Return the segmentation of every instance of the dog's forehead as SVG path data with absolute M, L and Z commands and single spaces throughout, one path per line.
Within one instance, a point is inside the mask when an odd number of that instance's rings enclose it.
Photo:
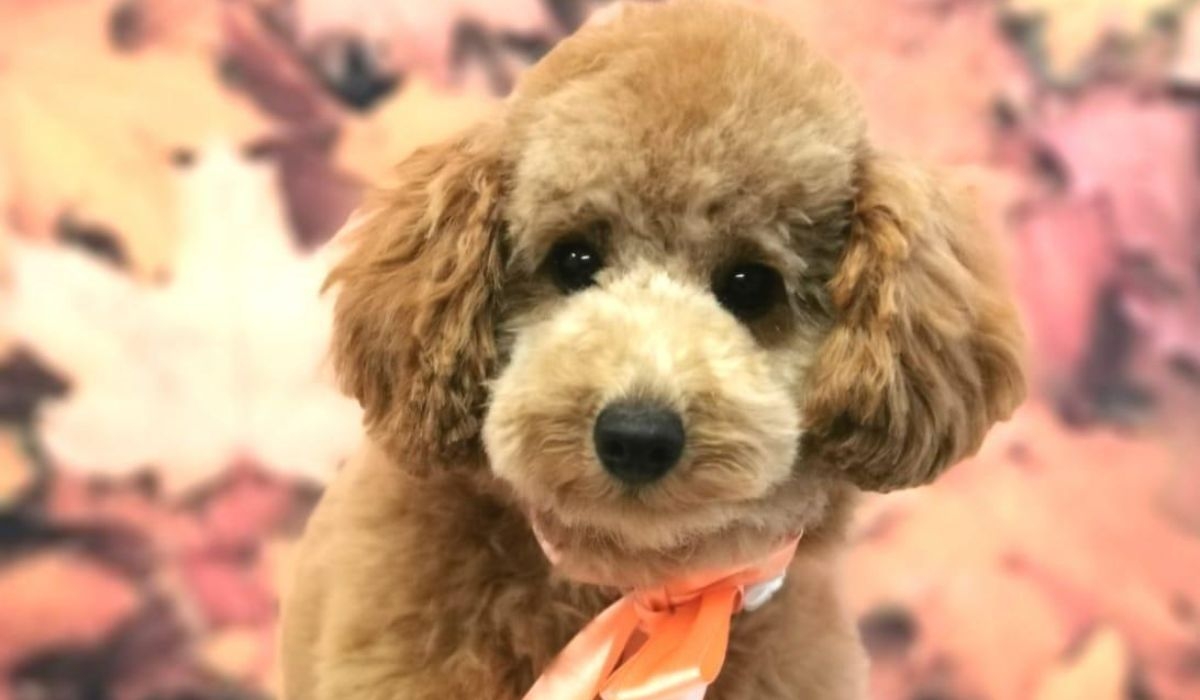
M 856 95 L 839 73 L 785 29 L 751 11 L 708 3 L 682 3 L 629 11 L 599 27 L 589 28 L 564 43 L 535 67 L 509 103 L 510 214 L 533 229 L 545 229 L 570 223 L 572 217 L 595 215 L 637 219 L 666 216 L 683 217 L 720 210 L 726 217 L 817 219 L 849 198 L 854 165 L 864 142 L 863 118 Z

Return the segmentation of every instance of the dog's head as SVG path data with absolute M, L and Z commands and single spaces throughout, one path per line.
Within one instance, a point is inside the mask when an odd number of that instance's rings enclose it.
M 977 448 L 990 424 L 1007 416 L 1023 394 L 1018 327 L 984 232 L 960 197 L 926 172 L 870 148 L 860 104 L 841 74 L 773 20 L 731 5 L 686 1 L 666 5 L 632 6 L 564 42 L 531 71 L 500 114 L 453 141 L 419 151 L 398 167 L 397 184 L 377 192 L 332 283 L 338 285 L 335 352 L 343 380 L 366 408 L 369 431 L 403 464 L 420 468 L 488 467 L 512 488 L 536 525 L 577 575 L 615 581 L 654 577 L 686 562 L 720 563 L 761 551 L 805 528 L 816 529 L 855 488 L 884 491 L 924 483 Z

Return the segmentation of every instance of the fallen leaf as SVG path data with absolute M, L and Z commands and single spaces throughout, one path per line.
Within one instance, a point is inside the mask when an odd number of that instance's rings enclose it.
M 148 276 L 163 267 L 172 250 L 175 217 L 170 189 L 171 152 L 180 148 L 194 148 L 216 134 L 237 143 L 253 141 L 269 132 L 269 126 L 254 110 L 218 85 L 215 67 L 202 53 L 191 51 L 146 50 L 129 56 L 110 49 L 102 21 L 112 3 L 56 0 L 46 3 L 8 3 L 0 14 L 0 156 L 8 176 L 8 213 L 20 233 L 44 237 L 52 236 L 65 216 L 107 228 L 122 241 L 139 273 Z
M 1179 50 L 1172 66 L 1170 76 L 1173 82 L 1190 90 L 1200 89 L 1200 6 L 1194 6 L 1182 17 L 1182 27 L 1178 41 Z
M 295 501 L 293 484 L 251 467 L 241 467 L 233 470 L 198 507 L 200 524 L 206 532 L 208 543 L 207 548 L 233 553 L 241 552 L 255 547 L 282 524 L 290 515 Z
M 1197 246 L 1192 233 L 1198 205 L 1195 192 L 1200 189 L 1200 176 L 1194 160 L 1200 116 L 1195 110 L 1181 109 L 1166 100 L 1142 99 L 1123 90 L 1095 89 L 1081 99 L 1049 108 L 1038 131 L 1047 148 L 1061 161 L 1067 175 L 1069 191 L 1077 197 L 1101 197 L 1107 202 L 1123 250 L 1155 256 L 1172 275 L 1192 275 L 1191 257 Z
M 113 11 L 120 5 L 120 0 L 43 0 L 29 3 L 16 2 L 0 4 L 0 39 L 4 42 L 6 51 L 14 44 L 29 49 L 34 40 L 48 50 L 70 49 L 90 51 L 106 50 L 112 46 L 110 21 Z
M 1179 369 L 1174 378 L 1154 384 L 1158 394 L 1187 390 L 1177 379 L 1188 379 L 1189 368 L 1200 366 L 1200 277 L 1196 273 L 1196 261 L 1200 259 L 1200 240 L 1194 234 L 1200 222 L 1200 207 L 1194 194 L 1200 190 L 1200 173 L 1195 160 L 1200 113 L 1160 98 L 1144 98 L 1123 89 L 1099 88 L 1073 100 L 1048 102 L 1036 131 L 1043 147 L 1056 161 L 1064 179 L 1065 197 L 1073 201 L 1087 200 L 1111 232 L 1111 241 L 1091 246 L 1078 240 L 1089 228 L 1084 219 L 1060 222 L 1056 231 L 1044 230 L 1046 254 L 1065 254 L 1077 271 L 1057 270 L 1066 279 L 1090 279 L 1094 285 L 1114 284 L 1121 313 L 1135 331 L 1136 353 L 1148 355 L 1154 362 Z M 1062 328 L 1076 327 L 1081 319 L 1069 307 L 1073 300 L 1047 294 L 1033 297 L 1035 305 L 1051 300 L 1039 313 L 1058 313 Z M 1063 348 L 1043 346 L 1046 355 L 1061 354 Z M 1100 269 L 1084 270 L 1098 265 L 1097 255 L 1107 259 Z
M 1049 673 L 1041 683 L 1033 696 L 1034 700 L 1123 700 L 1127 698 L 1126 685 L 1131 668 L 1128 649 L 1121 636 L 1111 629 L 1102 629 L 1094 633 L 1076 659 Z
M 543 3 L 536 0 L 457 0 L 440 3 L 415 3 L 401 0 L 298 0 L 296 10 L 298 32 L 302 43 L 309 44 L 324 35 L 344 33 L 362 37 L 368 44 L 382 44 L 388 47 L 392 63 L 408 73 L 420 74 L 440 85 L 450 84 L 452 75 L 451 57 L 456 26 L 464 20 L 474 20 L 491 27 L 499 27 L 514 33 L 534 33 L 546 30 L 550 21 Z
M 60 645 L 90 645 L 102 639 L 138 607 L 139 597 L 130 583 L 101 567 L 72 554 L 44 552 L 6 563 L 0 572 L 0 632 L 0 677 L 23 657 Z
M 1200 646 L 1200 634 L 1172 612 L 1174 606 L 1200 606 L 1200 581 L 1191 573 L 1200 569 L 1200 538 L 1180 528 L 1160 507 L 1160 496 L 1173 467 L 1170 455 L 1160 444 L 1099 431 L 1087 434 L 1069 433 L 1044 407 L 1033 404 L 1022 408 L 1015 420 L 996 429 L 978 458 L 957 467 L 932 487 L 871 502 L 848 571 L 854 608 L 866 611 L 885 604 L 900 605 L 914 613 L 922 631 L 917 652 L 928 658 L 940 655 L 957 660 L 959 672 L 991 699 L 1028 698 L 1055 661 L 1098 624 L 1115 629 L 1144 663 L 1146 676 L 1154 688 L 1177 689 L 1200 681 L 1187 675 L 1187 662 Z
M 221 16 L 223 38 L 221 56 L 223 69 L 232 85 L 250 97 L 259 108 L 294 128 L 313 132 L 325 127 L 333 128 L 341 119 L 342 109 L 320 83 L 316 74 L 281 33 L 265 24 L 260 13 L 256 13 L 252 6 L 240 4 L 226 4 Z
M 298 540 L 287 538 L 271 538 L 264 543 L 261 564 L 265 575 L 272 583 L 273 588 L 281 598 L 287 596 L 287 587 L 293 582 L 293 568 L 298 548 Z
M 30 422 L 40 403 L 50 398 L 61 397 L 69 388 L 67 384 L 26 351 L 15 347 L 7 354 L 0 352 L 0 421 L 9 422 L 24 425 Z
M 275 625 L 285 562 L 295 548 L 294 533 L 281 534 L 281 512 L 306 511 L 312 500 L 290 483 L 257 470 L 251 465 L 241 465 L 227 476 L 183 500 L 168 500 L 139 478 L 100 481 L 65 472 L 57 478 L 46 504 L 46 515 L 61 528 L 72 528 L 81 533 L 92 527 L 120 528 L 153 541 L 156 555 L 154 570 L 135 574 L 139 587 L 145 590 L 152 605 L 139 613 L 136 620 L 107 636 L 99 648 L 89 648 L 79 663 L 98 663 L 104 667 L 106 683 L 114 687 L 197 681 L 192 672 L 204 660 L 235 676 L 237 682 L 260 687 L 276 675 L 274 647 Z M 84 551 L 83 540 L 60 540 L 54 545 Z M 169 637 L 169 650 L 153 641 L 161 635 Z M 93 551 L 87 550 L 97 561 L 109 561 Z M 58 664 L 52 652 L 46 663 Z M 288 512 L 286 520 L 298 514 Z
M 1066 2 L 1059 0 L 1008 0 L 1004 7 L 1009 16 L 1022 20 L 1036 22 L 1040 27 L 1040 38 L 1035 49 L 1045 55 L 1046 70 L 1055 79 L 1075 77 L 1087 58 L 1109 37 L 1137 38 L 1149 28 L 1154 18 L 1181 6 L 1180 0 L 1073 0 Z
M 47 363 L 70 377 L 74 389 L 64 400 L 46 404 L 39 427 L 45 445 L 57 462 L 90 474 L 127 475 L 150 464 L 160 469 L 170 493 L 179 493 L 211 479 L 243 455 L 277 470 L 322 482 L 350 452 L 360 435 L 359 407 L 336 390 L 325 360 L 330 326 L 328 303 L 317 296 L 327 266 L 323 258 L 296 252 L 282 217 L 271 164 L 248 161 L 226 147 L 212 146 L 178 180 L 182 238 L 170 282 L 159 288 L 143 288 L 106 266 L 70 250 L 15 244 L 12 257 L 15 286 L 6 308 L 16 337 Z
M 124 568 L 144 571 L 186 553 L 204 550 L 209 544 L 209 536 L 195 517 L 174 507 L 158 493 L 153 482 L 146 484 L 145 472 L 122 480 L 108 480 L 85 477 L 66 471 L 58 471 L 43 508 L 46 518 L 56 526 L 80 534 L 110 531 L 125 533 L 122 537 L 107 537 L 101 543 L 105 551 L 93 552 L 106 560 L 133 560 Z
M 19 697 L 75 698 L 100 696 L 122 700 L 191 697 L 250 698 L 254 695 L 234 692 L 235 688 L 215 677 L 212 672 L 199 667 L 187 630 L 178 618 L 169 602 L 151 595 L 134 615 L 98 642 L 85 645 L 68 644 L 48 649 L 24 659 L 12 672 L 10 680 Z
M 178 563 L 188 592 L 195 601 L 204 617 L 205 623 L 217 628 L 229 626 L 264 626 L 272 624 L 275 620 L 277 601 L 275 594 L 252 566 L 234 556 L 206 553 L 187 555 Z
M 343 169 L 357 176 L 365 182 L 378 182 L 400 161 L 419 146 L 427 145 L 451 136 L 494 110 L 496 102 L 480 95 L 446 93 L 419 79 L 411 79 L 400 93 L 363 118 L 350 119 L 343 129 L 336 156 L 336 162 Z
M 1017 56 L 1000 32 L 996 7 L 990 3 L 965 2 L 943 3 L 901 2 L 876 3 L 866 12 L 861 4 L 845 2 L 770 2 L 764 4 L 835 61 L 857 85 L 866 105 L 873 136 L 881 145 L 937 162 L 975 165 L 986 160 L 992 143 L 991 124 L 995 102 L 1002 97 L 1022 98 L 1031 87 Z
M 223 3 L 211 0 L 112 0 L 106 23 L 111 44 L 126 51 L 139 51 L 150 47 L 179 49 L 183 48 L 209 52 L 214 51 L 221 45 L 221 14 L 224 9 Z
M 241 681 L 259 681 L 269 674 L 270 658 L 272 654 L 271 634 L 261 628 L 251 627 L 233 627 L 214 634 L 205 641 L 200 654 L 205 663 L 224 677 Z
M 1113 279 L 1117 270 L 1119 250 L 1111 220 L 1096 199 L 1068 199 L 1044 204 L 1023 213 L 1010 235 L 1015 263 L 1012 267 L 1015 285 L 1032 349 L 1030 356 L 1036 384 L 1049 395 L 1057 397 L 1073 392 L 1078 370 L 1090 349 L 1095 310 L 1102 286 Z
M 0 513 L 12 507 L 34 482 L 34 471 L 22 449 L 17 437 L 12 431 L 0 431 Z

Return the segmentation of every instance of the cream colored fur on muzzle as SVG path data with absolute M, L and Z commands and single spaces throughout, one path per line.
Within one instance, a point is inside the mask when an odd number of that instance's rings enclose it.
M 549 511 L 564 524 L 600 528 L 638 547 L 672 546 L 683 536 L 720 528 L 727 520 L 723 513 L 737 503 L 760 498 L 788 477 L 794 463 L 800 431 L 798 409 L 788 389 L 796 385 L 794 363 L 773 363 L 771 354 L 704 289 L 646 264 L 620 277 L 563 300 L 561 307 L 547 317 L 520 324 L 510 361 L 497 379 L 483 434 L 493 470 L 534 508 Z M 630 399 L 655 402 L 680 412 L 688 438 L 680 463 L 659 483 L 632 493 L 606 474 L 597 460 L 592 442 L 592 425 L 597 413 L 610 402 Z

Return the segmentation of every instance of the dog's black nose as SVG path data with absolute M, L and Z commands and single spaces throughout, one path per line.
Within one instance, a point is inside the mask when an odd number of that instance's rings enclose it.
M 612 404 L 604 408 L 596 419 L 593 436 L 597 453 L 603 466 L 615 477 L 628 484 L 642 484 L 654 481 L 665 475 L 678 461 L 684 448 L 685 436 L 682 420 L 677 413 L 657 406 L 641 403 L 624 402 Z

